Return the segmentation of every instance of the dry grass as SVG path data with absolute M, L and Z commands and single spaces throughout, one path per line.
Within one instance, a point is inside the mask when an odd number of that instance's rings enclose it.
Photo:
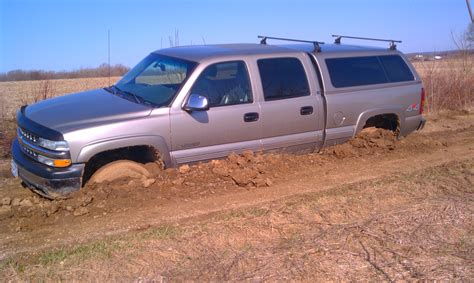
M 6 117 L 12 117 L 16 111 L 28 97 L 31 97 L 41 89 L 45 81 L 16 81 L 14 82 L 0 82 L 0 97 L 4 99 L 6 104 Z M 50 81 L 53 86 L 51 92 L 51 96 L 56 96 L 103 87 L 108 85 L 108 77 L 102 77 L 100 78 L 67 79 L 52 80 Z M 113 77 L 111 81 L 113 83 L 119 79 L 119 77 Z
M 23 105 L 33 103 L 45 99 L 66 94 L 98 88 L 104 87 L 108 85 L 108 77 L 102 77 L 100 78 L 68 79 L 33 81 L 0 82 L 0 145 L 0 158 L 8 156 L 10 153 L 11 140 L 15 137 L 16 130 L 15 121 L 15 112 Z M 111 81 L 114 82 L 120 78 L 114 76 Z
M 21 97 L 21 104 L 23 105 L 27 105 L 39 102 L 40 101 L 52 98 L 56 96 L 56 94 L 55 90 L 56 84 L 54 81 L 48 80 L 43 80 L 45 81 L 40 81 L 40 82 L 37 88 L 33 89 L 34 90 L 30 93 L 29 93 L 23 97 Z
M 421 77 L 425 88 L 427 101 L 426 108 L 427 112 L 431 112 L 436 113 L 443 110 L 466 110 L 474 107 L 474 56 L 461 53 L 457 58 L 450 58 L 438 61 L 414 62 L 414 65 Z

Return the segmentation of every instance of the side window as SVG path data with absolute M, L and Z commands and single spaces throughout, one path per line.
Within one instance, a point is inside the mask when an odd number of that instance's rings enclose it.
M 375 56 L 368 57 L 358 57 L 336 58 L 325 59 L 326 63 L 333 86 L 337 88 L 367 85 L 376 84 L 387 83 L 388 81 L 383 69 L 377 57 Z
M 209 66 L 203 71 L 191 89 L 191 93 L 202 95 L 207 97 L 209 101 L 210 107 L 248 103 L 253 102 L 249 76 L 245 63 L 241 61 L 233 61 L 229 62 L 217 63 Z
M 389 55 L 385 56 L 378 56 L 385 70 L 387 75 L 390 82 L 394 82 L 413 81 L 414 77 L 411 71 L 403 59 L 398 55 Z
M 265 101 L 291 98 L 295 97 L 308 96 L 310 93 L 308 82 L 305 71 L 302 64 L 298 58 L 273 58 L 271 59 L 261 59 L 257 61 L 263 88 Z

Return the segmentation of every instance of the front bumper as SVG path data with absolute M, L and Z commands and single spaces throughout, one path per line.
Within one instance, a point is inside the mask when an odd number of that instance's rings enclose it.
M 34 160 L 25 155 L 21 150 L 18 140 L 14 140 L 12 147 L 12 155 L 14 161 L 18 167 L 18 175 L 29 188 L 43 196 L 49 198 L 63 198 L 72 192 L 79 190 L 81 188 L 83 171 L 84 171 L 84 164 L 72 164 L 71 166 L 64 168 L 55 168 L 45 165 Z

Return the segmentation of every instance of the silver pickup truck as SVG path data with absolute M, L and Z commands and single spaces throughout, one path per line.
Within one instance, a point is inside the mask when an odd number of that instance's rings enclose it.
M 396 50 L 393 40 L 388 48 L 363 47 L 342 44 L 340 35 L 333 44 L 309 41 L 287 45 L 269 45 L 266 40 L 282 38 L 261 37 L 261 44 L 233 44 L 175 47 L 156 51 L 146 57 L 113 86 L 59 97 L 23 107 L 17 112 L 18 136 L 12 147 L 12 172 L 33 190 L 49 198 L 61 197 L 80 189 L 99 168 L 113 167 L 117 160 L 124 159 L 140 163 L 161 160 L 165 167 L 176 167 L 182 164 L 222 158 L 233 152 L 282 150 L 297 151 L 318 151 L 325 147 L 345 142 L 353 137 L 366 126 L 389 129 L 403 136 L 423 127 L 425 121 L 422 117 L 424 93 L 419 76 L 403 54 Z

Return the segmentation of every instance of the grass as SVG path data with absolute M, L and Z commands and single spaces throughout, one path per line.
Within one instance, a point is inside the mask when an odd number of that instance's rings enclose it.
M 39 265 L 45 267 L 58 264 L 65 265 L 76 265 L 92 259 L 105 260 L 112 257 L 116 253 L 125 250 L 130 250 L 136 248 L 142 241 L 162 240 L 171 239 L 179 236 L 182 231 L 176 226 L 165 225 L 157 227 L 153 227 L 139 233 L 122 236 L 108 237 L 104 239 L 70 247 L 64 247 L 43 251 L 38 255 L 32 256 L 22 255 L 14 258 L 10 257 L 0 261 L 0 272 L 4 272 L 9 268 L 14 270 L 18 273 L 23 273 L 28 268 Z
M 139 238 L 142 239 L 153 239 L 162 240 L 176 237 L 180 235 L 182 231 L 177 227 L 173 226 L 165 225 L 158 227 L 154 228 L 150 228 L 150 229 L 143 233 L 139 234 Z
M 45 252 L 39 256 L 37 262 L 44 266 L 60 262 L 64 262 L 65 260 L 72 261 L 75 263 L 79 263 L 91 258 L 107 258 L 111 256 L 113 252 L 119 250 L 123 246 L 123 242 L 115 241 L 98 241 L 90 244 L 80 245 L 75 247 L 71 249 L 63 248 L 55 250 Z
M 25 263 L 21 263 L 21 262 L 12 258 L 7 258 L 7 259 L 0 261 L 0 271 L 3 272 L 8 268 L 15 270 L 16 273 L 23 273 L 29 265 Z

